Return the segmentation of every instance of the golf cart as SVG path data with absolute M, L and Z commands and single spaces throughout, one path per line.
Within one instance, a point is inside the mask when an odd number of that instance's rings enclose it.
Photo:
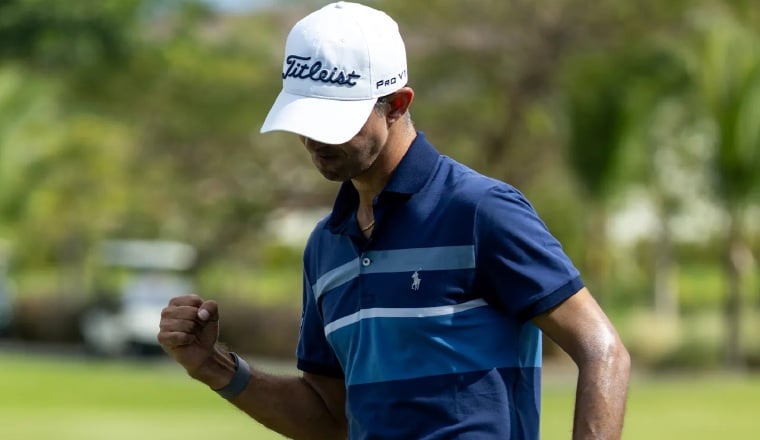
M 162 352 L 156 338 L 159 328 L 161 312 L 171 298 L 193 292 L 193 286 L 186 272 L 195 262 L 195 250 L 187 244 L 175 242 L 160 241 L 116 240 L 104 242 L 101 247 L 102 275 L 93 304 L 83 313 L 80 326 L 85 345 L 90 352 L 105 356 L 148 355 Z

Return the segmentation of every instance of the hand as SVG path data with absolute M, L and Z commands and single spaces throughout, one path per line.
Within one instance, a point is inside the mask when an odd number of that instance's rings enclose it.
M 197 378 L 203 375 L 201 371 L 211 360 L 218 337 L 219 325 L 218 305 L 213 300 L 205 301 L 195 294 L 172 298 L 167 306 L 162 311 L 157 339 L 164 350 L 186 369 L 190 376 Z

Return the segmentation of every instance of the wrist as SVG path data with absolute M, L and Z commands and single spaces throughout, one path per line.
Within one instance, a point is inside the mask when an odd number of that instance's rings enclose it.
M 201 366 L 189 375 L 195 379 L 205 384 L 213 389 L 217 389 L 222 388 L 229 384 L 235 374 L 236 368 L 235 361 L 231 354 L 217 346 L 215 346 L 211 354 Z

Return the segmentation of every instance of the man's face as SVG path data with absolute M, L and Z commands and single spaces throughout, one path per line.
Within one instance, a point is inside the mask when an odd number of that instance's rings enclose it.
M 385 118 L 380 109 L 373 109 L 367 121 L 358 134 L 346 143 L 337 145 L 323 143 L 304 137 L 299 137 L 311 156 L 313 162 L 322 175 L 329 180 L 333 181 L 344 182 L 359 176 L 371 167 L 383 150 L 388 134 Z

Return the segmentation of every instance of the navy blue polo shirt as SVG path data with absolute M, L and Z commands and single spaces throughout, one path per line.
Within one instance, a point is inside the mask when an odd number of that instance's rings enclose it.
M 365 239 L 355 221 L 359 195 L 349 181 L 341 187 L 331 214 L 319 222 L 309 239 L 304 254 L 304 308 L 297 354 L 299 370 L 345 379 L 347 393 L 346 411 L 351 439 L 537 439 L 539 427 L 541 359 L 541 334 L 529 319 L 556 306 L 583 287 L 579 274 L 524 196 L 512 186 L 482 175 L 436 151 L 420 132 L 384 189 L 374 200 L 375 227 L 371 239 Z

